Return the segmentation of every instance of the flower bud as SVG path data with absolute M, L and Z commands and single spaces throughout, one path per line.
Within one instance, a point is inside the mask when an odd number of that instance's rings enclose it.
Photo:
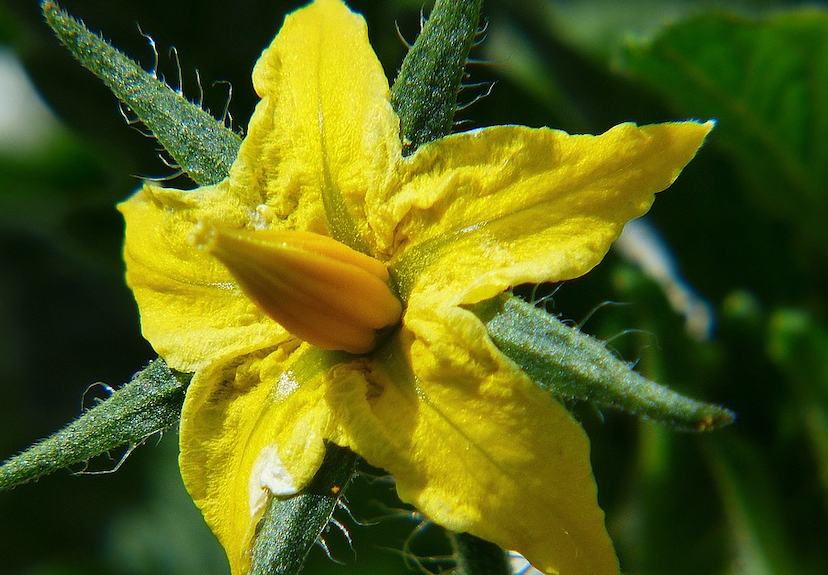
M 377 346 L 377 332 L 399 322 L 402 311 L 401 303 L 388 284 L 389 274 L 384 264 L 329 237 L 306 231 L 225 229 L 205 227 L 195 233 L 194 243 L 205 247 L 227 267 L 247 296 L 264 312 L 295 336 L 320 348 L 360 354 L 370 352 Z

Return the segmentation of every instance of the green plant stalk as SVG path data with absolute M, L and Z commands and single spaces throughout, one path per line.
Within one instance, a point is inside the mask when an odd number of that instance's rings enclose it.
M 20 454 L 12 457 L 0 466 L 0 491 L 7 490 L 55 471 L 86 462 L 94 457 L 125 445 L 132 447 L 142 444 L 146 439 L 175 425 L 179 419 L 186 388 L 191 376 L 171 371 L 163 360 L 157 359 L 135 375 L 131 381 L 113 393 L 109 398 L 83 413 L 79 418 L 48 438 L 32 446 Z
M 183 171 L 198 185 L 216 184 L 225 178 L 241 144 L 241 138 L 200 107 L 186 100 L 183 95 L 144 70 L 134 61 L 93 33 L 81 22 L 62 10 L 56 2 L 46 0 L 41 5 L 45 19 L 56 35 L 82 65 L 96 75 L 113 93 L 119 101 L 134 112 Z
M 721 496 L 732 539 L 734 563 L 741 566 L 741 572 L 753 575 L 773 575 L 785 573 L 802 573 L 813 572 L 806 567 L 802 557 L 797 555 L 792 548 L 790 534 L 782 527 L 785 523 L 783 511 L 786 501 L 769 479 L 768 463 L 763 453 L 744 440 L 734 435 L 723 434 L 714 441 L 702 443 L 702 448 Z

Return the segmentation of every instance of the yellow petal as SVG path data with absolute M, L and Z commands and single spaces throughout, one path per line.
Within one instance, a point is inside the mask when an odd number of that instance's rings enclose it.
M 370 239 L 363 215 L 362 199 L 367 190 L 385 189 L 392 174 L 391 167 L 400 155 L 397 119 L 390 106 L 388 84 L 383 71 L 368 42 L 365 21 L 338 0 L 319 0 L 288 16 L 280 32 L 256 65 L 253 76 L 254 86 L 262 98 L 251 120 L 247 134 L 231 173 L 232 188 L 260 197 L 272 210 L 272 218 L 284 222 L 283 227 L 308 230 L 329 235 L 353 247 Z
M 596 487 L 591 471 L 588 439 L 570 414 L 489 344 L 483 325 L 467 311 L 456 308 L 406 319 L 418 333 L 404 334 L 405 345 L 377 350 L 374 370 L 367 375 L 369 386 L 352 377 L 346 385 L 330 386 L 330 402 L 341 428 L 336 442 L 348 445 L 374 465 L 390 470 L 395 479 L 400 497 L 426 514 L 430 519 L 450 529 L 468 532 L 524 554 L 534 565 L 548 573 L 618 575 L 618 565 L 596 497 Z
M 493 296 L 517 284 L 567 280 L 583 275 L 601 260 L 627 221 L 647 212 L 655 194 L 669 186 L 698 150 L 714 123 L 687 122 L 638 127 L 633 124 L 618 125 L 600 136 L 570 135 L 556 130 L 503 126 L 454 135 L 423 147 L 405 163 L 408 174 L 400 191 L 392 196 L 371 198 L 369 219 L 385 246 L 380 251 L 394 258 L 389 265 L 399 276 L 402 296 L 408 295 L 416 282 L 428 291 L 440 293 L 444 303 L 449 296 L 454 303 L 473 303 Z
M 227 553 L 233 575 L 248 574 L 255 528 L 262 516 L 269 494 L 283 497 L 292 495 L 306 486 L 320 465 L 325 452 L 324 440 L 329 433 L 331 422 L 326 396 L 329 371 L 341 355 L 321 351 L 305 344 L 296 351 L 284 348 L 249 354 L 234 365 L 217 365 L 197 373 L 188 391 L 182 414 L 180 466 L 185 485 Z
M 226 183 L 186 192 L 147 184 L 131 198 L 118 206 L 126 221 L 124 256 L 127 266 L 127 279 L 140 308 L 143 335 L 174 369 L 193 372 L 212 363 L 278 344 L 291 337 L 285 330 L 262 312 L 237 286 L 234 279 L 222 264 L 203 250 L 196 249 L 190 241 L 195 224 L 203 219 L 231 228 L 245 226 L 251 219 L 251 208 L 243 205 L 229 191 Z

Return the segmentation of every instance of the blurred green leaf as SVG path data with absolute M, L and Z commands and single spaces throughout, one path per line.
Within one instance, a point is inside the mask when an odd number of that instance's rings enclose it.
M 632 45 L 627 48 L 625 63 L 627 70 L 660 91 L 682 114 L 720 120 L 716 138 L 736 159 L 750 190 L 769 210 L 806 230 L 824 249 L 828 249 L 828 237 L 825 226 L 828 214 L 828 97 L 828 13 L 814 9 L 781 14 L 771 18 L 756 20 L 717 14 L 704 14 L 668 28 L 651 43 Z
M 771 319 L 769 330 L 769 355 L 788 375 L 801 383 L 814 401 L 828 407 L 828 328 L 806 311 L 797 309 L 783 309 L 776 312 Z
M 828 328 L 803 310 L 785 309 L 776 312 L 771 318 L 768 336 L 768 354 L 780 369 L 793 389 L 793 394 L 797 399 L 799 415 L 804 425 L 805 433 L 812 449 L 814 460 L 823 492 L 823 503 L 828 511 Z
M 524 5 L 554 30 L 554 34 L 571 45 L 603 59 L 617 52 L 624 40 L 632 35 L 649 36 L 661 29 L 665 22 L 677 21 L 702 11 L 713 12 L 725 6 L 728 11 L 756 15 L 789 6 L 797 1 L 785 0 L 701 0 L 628 0 L 621 2 L 614 0 L 511 0 L 516 4 Z
M 803 569 L 800 561 L 790 544 L 790 537 L 785 528 L 781 511 L 783 504 L 763 454 L 753 445 L 723 433 L 716 441 L 708 443 L 706 453 L 725 506 L 735 558 L 733 566 L 729 572 L 756 575 L 771 575 L 816 572 Z

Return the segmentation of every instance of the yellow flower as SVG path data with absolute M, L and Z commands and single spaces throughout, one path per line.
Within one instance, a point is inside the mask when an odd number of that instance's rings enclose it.
M 302 489 L 320 466 L 327 440 L 346 447 L 394 475 L 400 497 L 446 528 L 475 535 L 522 553 L 542 571 L 567 574 L 618 574 L 618 564 L 597 503 L 587 438 L 573 417 L 489 341 L 484 324 L 462 306 L 488 299 L 518 284 L 562 281 L 583 275 L 600 261 L 626 222 L 647 212 L 655 193 L 669 186 L 695 153 L 713 125 L 693 122 L 645 126 L 622 124 L 599 136 L 572 136 L 557 130 L 502 126 L 456 134 L 424 146 L 408 158 L 401 155 L 398 120 L 390 105 L 387 79 L 368 42 L 364 21 L 337 0 L 319 0 L 292 14 L 254 69 L 253 82 L 261 98 L 229 178 L 218 185 L 185 192 L 147 184 L 120 207 L 127 222 L 125 253 L 129 283 L 139 304 L 145 336 L 173 368 L 194 374 L 182 415 L 180 465 L 186 486 L 226 550 L 234 575 L 248 572 L 253 533 L 269 494 L 287 497 Z M 246 230 L 295 230 L 332 236 L 383 263 L 391 274 L 404 309 L 401 322 L 376 350 L 360 355 L 324 350 L 297 339 L 242 292 L 236 277 L 208 250 L 200 249 L 206 229 L 232 234 Z

